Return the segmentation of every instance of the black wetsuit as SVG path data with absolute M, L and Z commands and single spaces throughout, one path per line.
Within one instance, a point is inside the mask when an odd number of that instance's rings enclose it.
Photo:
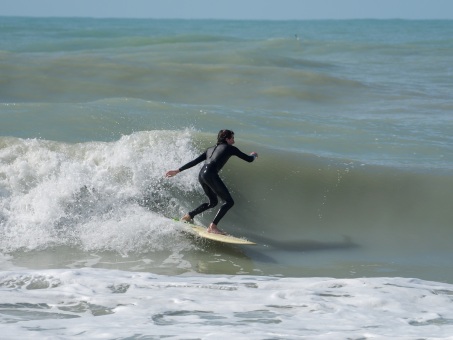
M 248 162 L 252 162 L 256 157 L 244 153 L 234 146 L 226 143 L 222 143 L 207 149 L 205 152 L 192 161 L 182 166 L 178 171 L 183 171 L 192 167 L 204 161 L 206 161 L 199 174 L 199 181 L 205 193 L 209 199 L 209 203 L 204 203 L 192 211 L 187 214 L 192 218 L 208 209 L 215 207 L 218 203 L 218 197 L 220 197 L 224 202 L 214 219 L 213 223 L 217 225 L 222 218 L 226 213 L 234 204 L 234 202 L 227 188 L 218 175 L 219 172 L 231 156 L 236 156 Z

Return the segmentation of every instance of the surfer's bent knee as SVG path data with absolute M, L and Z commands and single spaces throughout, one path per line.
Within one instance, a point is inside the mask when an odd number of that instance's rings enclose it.
M 233 207 L 235 203 L 233 199 L 228 199 L 230 200 L 225 201 L 224 205 L 229 208 L 232 208 Z
M 216 207 L 218 204 L 218 200 L 213 200 L 215 201 L 210 201 L 208 205 L 208 209 L 210 209 Z

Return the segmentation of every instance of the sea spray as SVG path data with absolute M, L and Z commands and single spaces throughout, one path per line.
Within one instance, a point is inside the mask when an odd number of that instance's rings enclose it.
M 180 204 L 165 191 L 166 184 L 162 177 L 168 166 L 187 161 L 196 154 L 190 141 L 190 131 L 162 132 L 157 131 L 138 133 L 124 137 L 113 143 L 97 142 L 70 144 L 39 140 L 23 140 L 11 138 L 9 144 L 1 149 L 1 223 L 1 249 L 8 252 L 20 249 L 36 250 L 59 245 L 79 246 L 87 250 L 113 250 L 125 252 L 165 247 L 163 240 L 168 232 L 162 219 L 165 214 L 180 214 Z M 192 191 L 196 186 L 196 178 L 181 175 L 176 181 L 179 191 Z M 172 211 L 151 211 L 144 206 L 151 205 L 152 196 L 156 203 L 164 198 L 170 199 L 165 209 L 173 207 Z

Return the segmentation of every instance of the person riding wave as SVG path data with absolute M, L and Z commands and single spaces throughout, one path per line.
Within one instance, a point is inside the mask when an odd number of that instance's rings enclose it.
M 219 196 L 223 203 L 211 224 L 208 227 L 207 231 L 211 233 L 222 234 L 227 234 L 217 227 L 220 221 L 234 204 L 234 201 L 229 191 L 219 176 L 219 173 L 231 156 L 236 156 L 248 162 L 253 162 L 258 156 L 257 152 L 253 152 L 248 155 L 244 153 L 234 146 L 234 132 L 230 130 L 220 130 L 217 137 L 217 144 L 209 148 L 195 159 L 175 170 L 170 170 L 166 172 L 166 177 L 172 177 L 183 171 L 189 169 L 205 160 L 205 162 L 199 173 L 198 179 L 205 193 L 210 201 L 202 204 L 193 210 L 184 215 L 181 219 L 182 221 L 191 222 L 195 216 L 207 210 L 215 207 L 218 203 Z

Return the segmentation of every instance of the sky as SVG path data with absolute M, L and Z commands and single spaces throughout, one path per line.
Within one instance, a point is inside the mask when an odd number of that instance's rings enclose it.
M 69 0 L 0 0 L 0 16 L 66 17 L 123 18 L 152 18 L 215 19 L 292 20 L 323 19 L 428 19 L 453 19 L 453 0 Z

